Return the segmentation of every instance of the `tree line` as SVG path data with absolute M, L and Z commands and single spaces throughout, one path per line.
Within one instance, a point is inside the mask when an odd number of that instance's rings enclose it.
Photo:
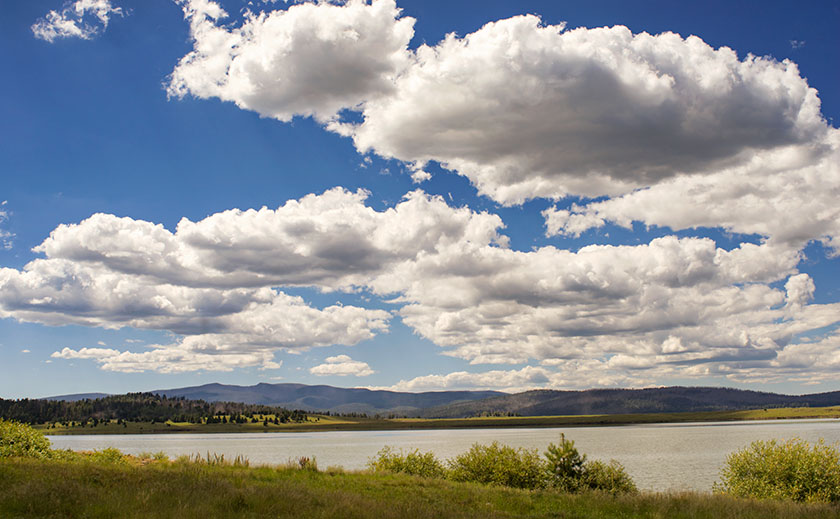
M 189 400 L 183 397 L 168 397 L 150 393 L 129 393 L 124 395 L 114 395 L 100 398 L 71 401 L 34 399 L 0 400 L 0 418 L 31 424 L 41 424 L 57 422 L 84 422 L 117 420 L 121 421 L 144 422 L 235 423 L 246 423 L 270 421 L 274 423 L 305 422 L 308 415 L 303 411 L 263 405 L 232 402 L 207 402 L 203 400 Z

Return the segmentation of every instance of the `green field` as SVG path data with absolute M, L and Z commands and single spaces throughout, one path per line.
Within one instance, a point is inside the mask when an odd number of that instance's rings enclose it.
M 393 474 L 345 473 L 339 470 L 316 471 L 284 467 L 279 468 L 238 466 L 190 461 L 162 462 L 135 459 L 129 463 L 110 463 L 80 460 L 64 461 L 16 458 L 0 460 L 0 518 L 76 517 L 167 518 L 243 517 L 348 518 L 580 518 L 714 518 L 779 518 L 828 519 L 840 516 L 838 505 L 806 505 L 789 502 L 758 501 L 695 493 L 665 494 L 646 493 L 615 497 L 600 493 L 566 494 L 548 490 L 521 490 Z
M 737 411 L 727 411 L 676 413 L 518 417 L 486 417 L 455 419 L 421 419 L 403 418 L 393 419 L 359 418 L 313 415 L 304 423 L 268 424 L 258 423 L 236 424 L 229 423 L 201 424 L 166 422 L 128 422 L 123 426 L 114 422 L 83 426 L 67 427 L 60 425 L 39 425 L 34 427 L 48 435 L 79 434 L 124 434 L 198 432 L 202 433 L 261 432 L 297 432 L 320 431 L 427 429 L 499 427 L 546 427 L 641 424 L 646 423 L 665 423 L 766 420 L 771 419 L 840 418 L 840 406 L 827 407 L 777 408 Z

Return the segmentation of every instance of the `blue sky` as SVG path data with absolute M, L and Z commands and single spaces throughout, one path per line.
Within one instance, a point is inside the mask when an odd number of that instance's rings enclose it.
M 0 56 L 6 75 L 0 94 L 0 397 L 13 398 L 95 391 L 117 393 L 209 383 L 293 382 L 403 390 L 637 387 L 656 385 L 717 385 L 795 393 L 840 390 L 840 136 L 839 9 L 834 2 L 702 2 L 480 2 L 392 1 L 317 3 L 210 1 L 49 0 L 10 3 L 0 18 Z

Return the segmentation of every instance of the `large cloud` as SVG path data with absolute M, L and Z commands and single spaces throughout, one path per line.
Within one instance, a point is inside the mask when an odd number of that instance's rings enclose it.
M 133 352 L 63 351 L 62 357 L 93 356 L 111 370 L 165 365 L 164 359 L 187 355 L 216 355 L 220 366 L 238 366 L 245 362 L 270 362 L 270 353 L 336 343 L 355 344 L 385 329 L 389 313 L 350 305 L 315 309 L 276 288 L 290 285 L 315 287 L 321 290 L 366 290 L 395 304 L 402 321 L 452 355 L 477 364 L 538 363 L 560 374 L 583 361 L 597 361 L 601 381 L 654 380 L 657 373 L 688 377 L 704 373 L 698 366 L 771 365 L 779 352 L 801 341 L 797 338 L 836 323 L 840 304 L 813 305 L 814 280 L 796 270 L 802 255 L 795 249 L 768 242 L 721 249 L 711 239 L 664 237 L 636 246 L 586 246 L 575 252 L 548 246 L 525 252 L 508 249 L 499 216 L 448 206 L 442 199 L 414 191 L 393 207 L 378 212 L 365 205 L 366 193 L 336 189 L 286 202 L 275 210 L 224 211 L 197 222 L 182 220 L 174 233 L 154 223 L 98 214 L 78 224 L 59 226 L 36 250 L 47 255 L 18 270 L 0 269 L 0 310 L 3 316 L 55 325 L 122 326 L 171 331 L 182 338 L 139 356 Z M 186 365 L 206 366 L 205 357 L 187 357 Z
M 634 221 L 677 229 L 709 227 L 762 236 L 797 249 L 810 240 L 820 240 L 837 250 L 840 137 L 822 118 L 817 91 L 809 86 L 793 62 L 749 55 L 740 57 L 730 48 L 714 49 L 696 36 L 633 34 L 624 26 L 567 30 L 563 25 L 545 25 L 533 14 L 498 20 L 462 37 L 451 34 L 439 43 L 409 50 L 413 20 L 401 15 L 392 1 L 305 4 L 248 17 L 240 27 L 223 27 L 215 23 L 224 15 L 216 3 L 198 0 L 184 4 L 196 46 L 174 71 L 169 92 L 228 100 L 266 116 L 287 120 L 296 115 L 314 115 L 330 129 L 352 138 L 360 152 L 371 152 L 408 163 L 418 181 L 429 177 L 424 165 L 430 160 L 469 178 L 481 193 L 507 205 L 533 198 L 612 197 L 592 203 L 546 211 L 548 234 L 577 234 L 609 222 L 627 226 Z M 344 81 L 342 63 L 356 64 L 361 59 L 366 65 L 354 65 L 358 79 Z M 359 111 L 358 122 L 343 122 L 335 115 L 344 108 Z M 338 48 L 342 34 L 354 35 Z M 324 37 L 323 27 L 340 27 Z
M 758 152 L 821 142 L 827 131 L 817 95 L 792 62 L 751 56 L 741 59 L 729 48 L 714 49 L 695 36 L 633 34 L 625 27 L 564 30 L 564 25 L 544 26 L 536 15 L 519 16 L 490 23 L 463 38 L 451 34 L 438 44 L 409 51 L 413 20 L 401 17 L 393 1 L 381 0 L 370 3 L 349 2 L 345 5 L 305 4 L 249 17 L 239 28 L 227 29 L 214 23 L 224 15 L 215 2 L 187 2 L 185 8 L 195 42 L 195 50 L 184 58 L 174 71 L 169 92 L 229 100 L 263 115 L 287 120 L 296 115 L 316 115 L 325 121 L 344 107 L 361 110 L 361 124 L 331 122 L 329 127 L 352 137 L 359 149 L 421 165 L 432 159 L 470 178 L 482 192 L 505 204 L 536 197 L 616 195 L 683 174 L 709 173 L 748 162 Z
M 320 194 L 289 201 L 276 209 L 232 210 L 214 214 L 198 222 L 182 219 L 174 233 L 154 223 L 102 214 L 94 215 L 79 224 L 61 225 L 35 250 L 44 253 L 50 258 L 101 265 L 110 271 L 146 277 L 155 282 L 171 283 L 180 286 L 225 288 L 287 285 L 315 286 L 325 290 L 347 289 L 368 284 L 371 277 L 381 274 L 392 264 L 414 259 L 420 254 L 432 254 L 438 249 L 461 243 L 491 244 L 507 240 L 497 232 L 503 223 L 498 216 L 449 207 L 441 198 L 429 197 L 419 191 L 410 193 L 393 208 L 378 213 L 364 204 L 369 193 L 361 190 L 352 193 L 339 187 Z
M 730 48 L 713 49 L 697 37 L 683 38 L 673 33 L 633 35 L 626 27 L 563 30 L 563 26 L 542 26 L 536 16 L 520 16 L 488 24 L 463 38 L 450 35 L 438 45 L 418 48 L 414 65 L 397 78 L 395 93 L 366 104 L 363 124 L 348 130 L 361 150 L 373 150 L 384 156 L 420 163 L 433 159 L 471 179 L 481 192 L 505 204 L 536 197 L 615 195 L 684 173 L 709 172 L 746 161 L 758 151 L 814 142 L 826 132 L 816 91 L 808 87 L 794 63 L 750 56 L 741 61 Z
M 375 0 L 369 4 L 360 0 L 352 0 L 343 5 L 334 5 L 326 2 L 301 4 L 266 14 L 248 14 L 240 27 L 230 29 L 216 24 L 227 15 L 217 3 L 204 0 L 185 0 L 180 2 L 189 21 L 195 50 L 183 57 L 171 75 L 168 90 L 170 94 L 179 97 L 189 94 L 202 98 L 216 97 L 265 116 L 287 121 L 296 115 L 313 116 L 321 120 L 330 120 L 342 109 L 353 108 L 370 99 L 390 92 L 393 88 L 393 80 L 408 58 L 406 47 L 413 34 L 413 18 L 400 18 L 394 0 Z

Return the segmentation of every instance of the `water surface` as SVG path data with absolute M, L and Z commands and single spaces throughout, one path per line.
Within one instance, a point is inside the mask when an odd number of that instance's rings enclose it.
M 468 450 L 473 443 L 488 444 L 495 441 L 515 447 L 536 448 L 542 452 L 564 432 L 589 459 L 616 460 L 622 463 L 642 490 L 710 490 L 727 455 L 757 440 L 801 438 L 812 443 L 823 437 L 829 443 L 840 442 L 840 420 L 779 420 L 748 422 L 717 422 L 586 427 L 534 428 L 500 428 L 376 431 L 345 431 L 278 433 L 99 435 L 49 436 L 55 449 L 92 450 L 114 447 L 127 454 L 164 452 L 171 457 L 187 454 L 223 454 L 227 459 L 243 454 L 252 464 L 282 464 L 302 456 L 315 457 L 320 468 L 339 466 L 352 470 L 364 468 L 367 461 L 386 445 L 401 449 L 417 449 L 434 452 L 441 459 L 450 458 Z

